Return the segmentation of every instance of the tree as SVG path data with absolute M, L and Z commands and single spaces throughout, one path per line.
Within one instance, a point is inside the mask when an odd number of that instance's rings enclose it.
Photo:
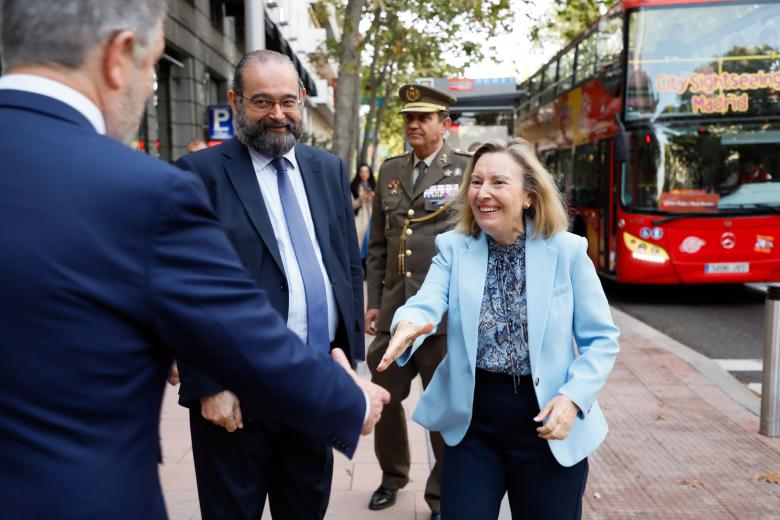
M 536 19 L 530 35 L 532 41 L 538 44 L 543 42 L 554 41 L 562 45 L 572 39 L 580 33 L 618 2 L 615 0 L 555 0 L 552 10 L 542 14 Z
M 334 125 L 337 130 L 334 132 L 333 151 L 350 165 L 357 141 L 358 129 L 354 123 L 357 118 L 355 107 L 358 95 L 361 47 L 360 43 L 359 25 L 365 0 L 348 0 L 344 10 L 343 33 L 339 48 L 338 71 L 335 105 L 335 118 Z
M 376 147 L 383 129 L 399 120 L 395 92 L 400 84 L 418 77 L 450 75 L 494 52 L 494 49 L 483 50 L 481 43 L 500 32 L 510 30 L 513 17 L 508 0 L 323 0 L 332 3 L 345 17 L 344 31 L 340 42 L 327 41 L 312 58 L 339 60 L 339 77 L 336 89 L 336 127 L 333 150 L 349 164 L 366 161 L 371 143 Z M 363 145 L 358 154 L 352 154 L 358 141 L 355 119 L 360 109 L 357 92 L 351 89 L 359 70 L 364 101 L 368 108 L 363 127 Z M 357 8 L 362 8 L 361 15 L 363 34 L 359 31 L 361 24 L 354 22 Z M 458 64 L 446 63 L 445 55 Z

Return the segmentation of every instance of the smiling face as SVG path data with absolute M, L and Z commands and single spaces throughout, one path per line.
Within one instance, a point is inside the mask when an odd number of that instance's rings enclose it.
M 303 117 L 301 111 L 301 106 L 305 97 L 305 91 L 299 87 L 298 75 L 291 62 L 270 61 L 265 62 L 251 61 L 246 64 L 242 74 L 242 91 L 238 93 L 231 90 L 228 94 L 229 101 L 236 115 L 235 124 L 236 135 L 242 143 L 269 157 L 278 157 L 288 152 L 303 134 Z
M 477 162 L 472 173 L 468 190 L 468 201 L 476 222 L 480 229 L 500 244 L 507 245 L 514 243 L 519 233 L 524 231 L 523 213 L 533 202 L 532 196 L 524 187 L 522 167 L 506 152 L 496 152 L 483 154 Z

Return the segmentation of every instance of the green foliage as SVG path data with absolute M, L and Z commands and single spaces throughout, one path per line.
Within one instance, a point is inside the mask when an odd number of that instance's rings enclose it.
M 367 144 L 381 135 L 381 143 L 392 153 L 400 153 L 403 148 L 403 134 L 402 121 L 398 113 L 400 101 L 397 97 L 397 90 L 400 85 L 420 77 L 447 77 L 462 73 L 465 67 L 486 59 L 495 59 L 496 49 L 483 50 L 483 44 L 488 38 L 512 30 L 513 14 L 509 0 L 364 0 L 361 27 L 363 31 L 351 36 L 345 27 L 344 37 L 359 37 L 361 99 L 369 105 L 369 112 L 362 122 L 365 144 L 356 162 L 366 161 Z M 312 55 L 312 59 L 338 61 L 340 41 L 328 41 Z M 329 3 L 342 13 L 347 0 L 321 0 L 321 3 Z
M 531 40 L 536 44 L 552 41 L 562 45 L 571 40 L 616 4 L 618 0 L 555 0 L 552 9 L 542 14 L 535 19 L 535 23 L 530 34 Z

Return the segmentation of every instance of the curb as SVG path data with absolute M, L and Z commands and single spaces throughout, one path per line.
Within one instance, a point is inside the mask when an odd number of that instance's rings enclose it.
M 631 329 L 639 335 L 648 339 L 660 348 L 677 356 L 685 361 L 697 370 L 721 390 L 743 407 L 755 415 L 760 417 L 761 399 L 757 396 L 727 371 L 709 358 L 675 340 L 668 336 L 620 310 L 610 306 L 613 315 L 630 324 Z

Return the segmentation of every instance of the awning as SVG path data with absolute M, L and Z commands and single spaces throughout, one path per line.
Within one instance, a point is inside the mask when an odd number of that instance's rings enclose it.
M 291 48 L 288 41 L 285 39 L 276 23 L 266 14 L 265 18 L 266 38 L 266 48 L 272 50 L 285 54 L 292 60 L 309 97 L 317 97 L 317 92 L 316 84 L 313 79 Z

